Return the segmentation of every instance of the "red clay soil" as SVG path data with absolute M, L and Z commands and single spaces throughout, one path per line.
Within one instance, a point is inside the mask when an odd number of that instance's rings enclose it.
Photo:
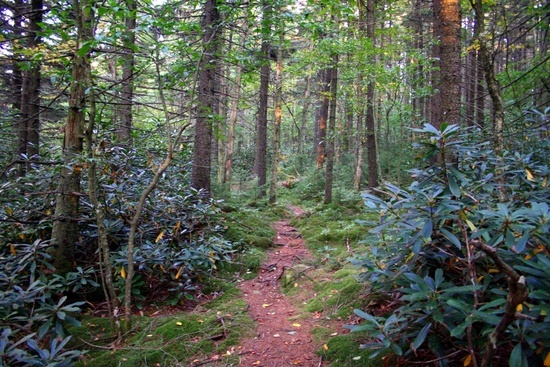
M 239 366 L 252 367 L 258 366 L 267 367 L 297 366 L 308 367 L 317 367 L 322 365 L 322 359 L 314 353 L 319 347 L 312 342 L 311 331 L 315 320 L 296 318 L 297 311 L 291 300 L 280 292 L 279 281 L 284 275 L 285 270 L 311 257 L 299 232 L 289 224 L 289 220 L 283 220 L 273 224 L 277 234 L 274 242 L 277 248 L 269 252 L 268 258 L 262 267 L 259 276 L 251 280 L 243 281 L 239 286 L 248 305 L 248 311 L 250 315 L 257 323 L 256 335 L 243 341 L 239 348 L 241 358 Z M 291 208 L 296 215 L 301 214 L 298 208 Z

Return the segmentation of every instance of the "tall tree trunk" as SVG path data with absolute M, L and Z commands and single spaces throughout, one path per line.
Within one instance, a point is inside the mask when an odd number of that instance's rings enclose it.
M 75 260 L 74 251 L 75 245 L 78 241 L 79 201 L 81 186 L 81 174 L 82 166 L 80 159 L 83 147 L 83 133 L 87 110 L 86 91 L 89 82 L 87 78 L 90 66 L 89 51 L 83 54 L 79 51 L 83 44 L 93 39 L 93 28 L 92 21 L 93 17 L 92 2 L 85 0 L 73 0 L 73 10 L 76 18 L 77 34 L 75 49 L 72 66 L 72 77 L 69 95 L 69 107 L 67 120 L 64 129 L 64 138 L 62 159 L 64 163 L 61 169 L 52 231 L 52 248 L 54 265 L 58 273 L 64 273 L 73 269 Z
M 439 42 L 435 42 L 432 48 L 432 53 L 433 67 L 431 73 L 431 82 L 433 91 L 433 95 L 431 96 L 430 113 L 431 124 L 437 129 L 439 129 L 441 122 L 441 48 Z M 433 0 L 433 11 L 434 15 L 433 28 L 433 36 L 435 40 L 440 39 L 442 30 L 441 18 L 439 15 L 441 11 L 441 0 Z
M 23 145 L 19 143 L 19 128 L 22 122 L 20 115 L 21 110 L 22 88 L 22 72 L 19 65 L 20 59 L 21 48 L 17 43 L 13 43 L 12 48 L 14 51 L 14 56 L 11 65 L 12 70 L 11 81 L 11 85 L 12 99 L 11 104 L 13 112 L 14 121 L 17 121 L 13 125 L 15 135 L 17 136 L 17 146 L 13 147 L 17 155 L 16 160 L 21 158 L 19 150 L 22 146 L 26 147 L 26 136 L 24 136 L 25 142 Z M 23 8 L 24 5 L 23 0 L 14 0 L 12 20 L 13 24 L 13 39 L 19 39 L 22 37 L 23 13 L 24 9 Z M 19 172 L 24 173 L 24 169 Z
M 464 64 L 464 95 L 465 109 L 464 124 L 467 126 L 474 126 L 475 110 L 475 99 L 477 75 L 476 58 L 476 54 L 474 49 L 469 49 Z M 467 24 L 467 32 L 470 38 L 471 33 L 473 30 L 473 20 L 469 17 Z
M 367 93 L 366 97 L 367 101 L 366 120 L 366 141 L 368 156 L 368 187 L 371 188 L 378 186 L 378 159 L 375 128 L 375 111 L 374 107 L 375 103 L 375 81 L 371 79 L 368 83 L 367 88 Z M 374 0 L 367 0 L 366 9 L 366 34 L 374 46 L 375 43 L 375 25 Z M 373 56 L 371 61 L 372 65 L 376 63 L 375 57 Z
M 319 169 L 323 168 L 326 153 L 325 149 L 326 145 L 326 131 L 329 107 L 330 99 L 330 92 L 331 74 L 332 68 L 325 68 L 322 72 L 322 84 L 320 88 L 320 97 L 322 101 L 317 113 L 316 124 L 317 133 L 316 146 L 316 168 Z
M 95 222 L 97 227 L 98 237 L 98 242 L 99 264 L 103 288 L 108 310 L 111 328 L 116 328 L 119 326 L 116 322 L 115 317 L 115 309 L 119 304 L 119 300 L 117 296 L 113 282 L 113 269 L 110 254 L 108 236 L 108 231 L 106 226 L 105 209 L 99 198 L 99 194 L 100 186 L 97 171 L 97 161 L 95 151 L 93 144 L 94 138 L 94 132 L 96 128 L 96 109 L 95 90 L 92 86 L 88 93 L 88 97 L 90 109 L 87 127 L 85 130 L 86 140 L 86 148 L 88 160 L 88 195 L 96 216 Z M 88 75 L 86 77 L 91 86 L 93 82 L 90 68 L 87 69 Z
M 309 72 L 306 77 L 305 83 L 305 87 L 303 105 L 301 120 L 300 128 L 298 132 L 298 154 L 304 154 L 305 138 L 305 133 L 309 112 L 310 101 L 311 91 L 311 85 L 312 77 Z
M 122 61 L 123 61 L 122 74 L 121 102 L 119 111 L 120 115 L 120 125 L 117 131 L 117 136 L 119 143 L 129 148 L 132 146 L 133 111 L 134 81 L 135 53 L 134 49 L 135 45 L 136 11 L 137 11 L 136 0 L 125 0 L 126 6 L 125 32 L 123 36 L 124 43 Z
M 254 173 L 258 176 L 259 197 L 265 197 L 266 193 L 267 163 L 267 135 L 269 86 L 270 70 L 270 62 L 269 58 L 270 50 L 271 21 L 272 11 L 271 2 L 268 0 L 262 0 L 263 11 L 262 28 L 262 41 L 260 53 L 261 66 L 260 73 L 259 107 L 258 112 L 256 134 L 256 151 L 254 167 Z
M 356 162 L 354 178 L 353 183 L 354 190 L 359 191 L 361 190 L 361 185 L 363 173 L 364 154 L 365 138 L 364 130 L 363 126 L 364 114 L 364 108 L 359 107 L 356 126 L 356 139 L 355 150 Z M 360 101 L 363 99 L 363 76 L 361 71 L 358 76 L 357 87 L 357 100 Z
M 282 116 L 282 79 L 283 57 L 284 34 L 282 30 L 279 30 L 279 43 L 277 53 L 275 84 L 274 113 L 273 146 L 273 155 L 271 167 L 269 203 L 274 204 L 276 201 L 276 191 L 277 175 L 279 164 L 280 127 Z
M 479 51 L 488 91 L 492 102 L 492 112 L 493 148 L 497 155 L 501 155 L 503 147 L 504 107 L 499 83 L 495 75 L 495 65 L 485 39 L 485 15 L 482 0 L 469 0 L 475 12 L 476 23 L 477 27 L 475 37 L 476 41 L 479 46 Z
M 332 202 L 334 166 L 335 137 L 336 133 L 335 128 L 336 124 L 337 94 L 338 70 L 338 56 L 336 53 L 332 58 L 332 63 L 330 71 L 330 97 L 328 122 L 326 152 L 327 156 L 326 161 L 325 182 L 324 199 L 324 203 L 328 204 Z
M 203 52 L 199 66 L 200 74 L 198 89 L 198 97 L 197 116 L 195 128 L 193 164 L 191 176 L 191 186 L 196 189 L 203 190 L 205 195 L 210 196 L 211 187 L 211 181 L 210 177 L 211 169 L 211 156 L 213 129 L 212 125 L 214 121 L 213 115 L 217 112 L 215 101 L 215 77 L 218 61 L 218 56 L 219 33 L 218 28 L 220 20 L 220 15 L 217 7 L 216 0 L 207 0 L 205 4 L 202 24 L 203 34 L 202 38 L 203 44 Z
M 229 123 L 226 148 L 225 157 L 225 165 L 224 183 L 231 183 L 231 177 L 232 173 L 235 135 L 235 130 L 237 119 L 241 85 L 241 79 L 243 64 L 242 59 L 236 67 L 235 74 L 235 79 L 233 84 L 233 88 L 231 88 L 231 105 L 229 113 Z M 243 31 L 241 39 L 241 49 L 244 49 L 248 31 L 247 23 L 245 21 L 243 27 L 247 27 Z
M 435 16 L 440 18 L 441 29 L 440 40 L 440 94 L 441 98 L 440 110 L 441 122 L 445 122 L 448 124 L 460 124 L 460 88 L 461 80 L 460 76 L 461 66 L 460 47 L 461 21 L 459 0 L 440 0 L 439 14 Z
M 27 159 L 31 159 L 39 154 L 40 106 L 40 89 L 41 67 L 40 61 L 31 60 L 27 60 L 28 68 L 22 72 L 22 81 L 20 111 L 19 128 L 19 141 L 18 156 L 26 155 Z M 28 18 L 29 23 L 26 36 L 27 38 L 26 46 L 27 51 L 38 49 L 42 43 L 40 33 L 40 23 L 42 22 L 43 4 L 43 0 L 31 0 L 31 9 Z M 26 171 L 25 165 L 21 165 L 19 174 L 23 175 Z
M 485 108 L 486 92 L 484 82 L 485 73 L 481 56 L 481 52 L 477 49 L 475 58 L 476 72 L 476 82 L 475 80 L 476 87 L 475 110 L 475 125 L 481 128 L 485 128 Z

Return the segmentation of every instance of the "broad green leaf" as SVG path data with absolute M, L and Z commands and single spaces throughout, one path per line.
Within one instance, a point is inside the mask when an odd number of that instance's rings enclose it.
M 425 339 L 428 334 L 432 324 L 428 322 L 421 330 L 415 339 L 412 343 L 411 348 L 415 351 L 422 345 Z
M 521 343 L 518 343 L 513 349 L 510 355 L 509 364 L 510 367 L 526 367 L 528 366 L 527 361 L 524 355 L 522 350 Z
M 451 232 L 444 228 L 440 228 L 440 231 L 443 235 L 446 238 L 454 245 L 459 249 L 461 249 L 461 243 L 459 239 L 453 234 Z
M 451 192 L 454 196 L 459 197 L 461 193 L 460 189 L 454 177 L 454 176 L 449 173 L 447 175 L 449 186 L 449 188 Z

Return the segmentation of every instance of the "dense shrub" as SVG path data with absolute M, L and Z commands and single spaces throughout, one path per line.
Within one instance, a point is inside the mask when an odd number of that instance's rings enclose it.
M 364 268 L 363 279 L 370 282 L 373 292 L 383 291 L 397 299 L 390 314 L 380 315 L 375 308 L 355 311 L 366 322 L 348 327 L 353 330 L 364 332 L 368 340 L 363 346 L 383 351 L 390 350 L 408 361 L 426 356 L 426 352 L 441 365 L 491 365 L 529 366 L 541 365 L 550 352 L 550 255 L 550 191 L 548 186 L 550 153 L 549 144 L 532 144 L 536 151 L 507 151 L 500 156 L 495 155 L 487 143 L 475 141 L 475 132 L 460 134 L 457 126 L 443 126 L 439 132 L 430 125 L 416 131 L 426 135 L 426 140 L 422 145 L 428 167 L 412 171 L 414 181 L 407 189 L 388 184 L 376 192 L 364 194 L 364 200 L 368 210 L 379 214 L 366 240 L 373 245 L 369 253 L 351 260 Z M 538 142 L 541 131 L 533 131 L 530 139 Z

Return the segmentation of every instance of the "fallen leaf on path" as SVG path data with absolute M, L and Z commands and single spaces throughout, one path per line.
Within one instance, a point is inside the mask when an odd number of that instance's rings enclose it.
M 265 303 L 261 306 L 264 308 L 266 308 L 272 305 L 270 304 Z
M 261 361 L 257 360 L 259 361 L 254 362 L 252 365 L 261 365 Z
M 272 336 L 277 338 L 281 336 L 278 334 L 275 334 Z
M 327 344 L 324 344 L 323 347 L 324 350 L 328 350 L 329 348 Z
M 301 324 L 297 323 L 293 323 L 292 326 L 297 327 L 301 327 Z

